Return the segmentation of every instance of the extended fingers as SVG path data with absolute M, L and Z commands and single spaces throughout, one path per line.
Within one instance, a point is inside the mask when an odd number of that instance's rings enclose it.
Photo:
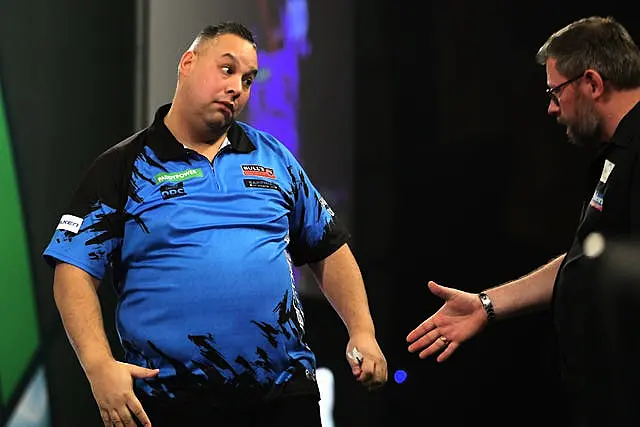
M 108 411 L 101 408 L 100 409 L 100 415 L 102 419 L 103 423 L 105 427 L 112 427 L 111 418 Z
M 441 344 L 436 342 L 441 335 L 438 330 L 434 329 L 430 329 L 429 331 L 423 334 L 409 345 L 408 351 L 412 353 L 425 349 L 429 349 L 434 343 Z M 440 347 L 436 345 L 429 354 L 430 354 L 439 349 Z
M 134 422 L 133 417 L 137 418 L 144 427 L 151 426 L 151 423 L 140 402 L 135 395 L 128 397 L 127 404 L 127 414 L 130 420 L 130 425 L 135 425 L 135 420 Z
M 140 422 L 143 427 L 147 427 L 151 426 L 151 422 L 139 401 L 137 399 L 134 403 L 133 401 L 128 404 L 130 411 Z
M 439 362 L 442 362 L 449 358 L 454 351 L 459 347 L 459 343 L 457 343 L 453 341 L 447 341 L 447 343 L 442 347 L 441 352 L 436 359 L 438 363 Z M 422 358 L 427 357 L 427 355 L 423 356 L 422 351 L 420 354 L 421 359 Z
M 144 427 L 150 427 L 151 423 L 140 402 L 135 396 L 128 396 L 126 401 L 122 405 L 118 405 L 114 407 L 109 407 L 109 405 L 99 405 L 100 415 L 105 427 L 116 427 L 132 426 L 136 425 L 134 417 L 138 419 Z
M 110 422 L 109 426 L 116 427 L 123 427 L 124 425 L 123 421 L 121 420 L 120 415 L 118 411 L 114 409 L 109 410 Z
M 408 346 L 408 351 L 412 353 L 419 352 L 420 359 L 424 359 L 436 353 L 440 353 L 436 361 L 440 362 L 446 360 L 457 348 L 459 344 L 452 341 L 436 329 L 433 329 Z
M 435 325 L 430 318 L 421 323 L 420 325 L 410 332 L 406 338 L 407 342 L 411 342 L 415 341 L 426 334 L 435 329 Z

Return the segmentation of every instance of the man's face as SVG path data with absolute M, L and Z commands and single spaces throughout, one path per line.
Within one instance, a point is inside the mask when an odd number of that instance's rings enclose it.
M 548 87 L 551 88 L 551 97 L 548 108 L 548 113 L 556 117 L 559 124 L 566 126 L 566 133 L 569 140 L 574 143 L 582 145 L 590 143 L 599 136 L 600 126 L 600 117 L 593 100 L 584 91 L 584 79 L 580 76 L 565 76 L 559 73 L 556 68 L 556 63 L 555 59 L 548 59 L 546 66 Z
M 236 35 L 230 34 L 223 34 L 211 40 L 204 40 L 196 50 L 185 53 L 180 61 L 180 89 L 188 104 L 189 111 L 205 122 L 208 127 L 216 129 L 227 126 L 244 108 L 248 100 L 251 86 L 257 73 L 257 53 L 253 44 Z

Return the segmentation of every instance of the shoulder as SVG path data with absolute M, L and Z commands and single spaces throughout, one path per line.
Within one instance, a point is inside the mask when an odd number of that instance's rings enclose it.
M 79 190 L 86 197 L 94 197 L 96 194 L 111 206 L 115 206 L 122 203 L 122 199 L 126 193 L 126 187 L 133 169 L 135 160 L 144 148 L 146 129 L 143 129 L 122 140 L 104 151 L 94 159 L 85 171 Z
M 237 121 L 237 124 L 259 151 L 269 151 L 281 157 L 288 163 L 298 163 L 294 155 L 287 146 L 271 133 L 254 127 L 245 122 Z
M 92 163 L 90 170 L 94 172 L 107 173 L 111 174 L 122 171 L 129 168 L 128 166 L 132 165 L 135 159 L 143 150 L 146 138 L 147 128 L 140 130 L 110 147 L 98 155 Z
M 96 159 L 96 161 L 106 162 L 123 160 L 128 157 L 135 157 L 141 152 L 145 143 L 148 128 L 140 130 L 110 147 L 99 155 Z

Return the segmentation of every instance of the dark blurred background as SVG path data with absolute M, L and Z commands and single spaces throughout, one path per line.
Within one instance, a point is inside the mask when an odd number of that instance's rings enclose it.
M 421 360 L 406 351 L 405 335 L 441 305 L 425 286 L 428 280 L 474 292 L 521 276 L 563 252 L 571 240 L 579 213 L 586 153 L 566 142 L 564 131 L 547 113 L 545 69 L 534 62 L 535 52 L 551 33 L 573 20 L 588 15 L 614 15 L 638 40 L 640 27 L 631 12 L 632 2 L 485 1 L 409 2 L 382 0 L 311 1 L 310 37 L 314 42 L 316 60 L 302 64 L 301 96 L 302 132 L 309 142 L 300 157 L 312 178 L 327 190 L 347 218 L 354 235 L 352 246 L 365 277 L 378 336 L 389 363 L 390 382 L 378 392 L 366 393 L 350 377 L 344 354 L 347 337 L 339 318 L 319 295 L 304 293 L 309 339 L 320 363 L 335 373 L 335 427 L 374 427 L 442 423 L 449 426 L 564 426 L 566 420 L 555 345 L 548 311 L 496 324 L 462 347 L 449 361 Z M 89 386 L 62 329 L 51 295 L 52 274 L 40 257 L 72 193 L 93 157 L 142 126 L 148 114 L 148 64 L 140 59 L 149 50 L 142 29 L 150 17 L 148 1 L 0 0 L 0 79 L 6 119 L 28 243 L 34 300 L 39 328 L 37 349 L 17 368 L 25 370 L 18 384 L 0 391 L 0 426 L 79 427 L 102 425 Z M 28 408 L 28 392 L 38 368 L 43 368 L 45 383 L 44 421 L 19 420 L 15 414 Z M 118 353 L 113 322 L 113 294 L 108 284 L 100 289 L 110 338 Z M 22 322 L 0 324 L 0 346 L 8 355 L 20 343 L 8 338 Z M 331 64 L 321 81 L 306 85 L 305 77 L 324 64 Z M 347 146 L 318 148 L 336 132 L 345 137 Z M 350 106 L 346 125 L 334 117 L 336 105 Z M 347 192 L 335 192 L 337 175 L 348 181 Z M 9 252 L 12 244 L 0 230 L 0 244 Z M 0 359 L 0 383 L 11 368 Z M 159 33 L 170 40 L 175 33 L 169 25 Z M 311 86 L 325 94 L 323 99 L 309 95 Z M 407 380 L 395 382 L 394 373 L 405 371 Z M 322 39 L 321 34 L 336 32 L 342 36 Z M 188 14 L 191 0 L 178 5 Z M 341 171 L 334 170 L 337 157 L 343 160 Z M 17 285 L 0 280 L 0 289 Z M 344 63 L 336 60 L 336 52 L 347 57 Z M 211 23 L 224 16 L 212 12 Z M 175 75 L 175 68 L 161 70 Z

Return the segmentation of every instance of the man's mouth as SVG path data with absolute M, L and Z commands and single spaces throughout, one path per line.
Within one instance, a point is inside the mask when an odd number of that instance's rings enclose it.
M 218 102 L 218 104 L 222 106 L 231 113 L 233 113 L 235 107 L 233 103 L 221 101 Z

